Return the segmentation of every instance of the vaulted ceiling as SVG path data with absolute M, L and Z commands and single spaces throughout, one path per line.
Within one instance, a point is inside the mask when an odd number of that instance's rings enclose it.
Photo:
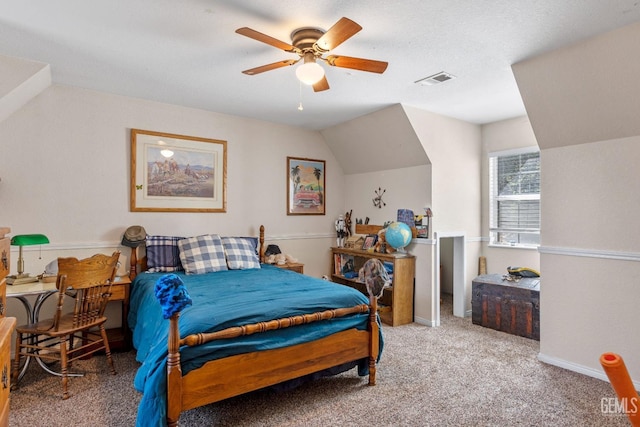
M 510 65 L 639 20 L 640 8 L 636 0 L 495 0 L 489 1 L 455 0 L 367 0 L 307 2 L 296 0 L 231 0 L 225 1 L 203 0 L 99 0 L 90 2 L 79 0 L 4 0 L 0 5 L 0 54 L 50 64 L 53 82 L 134 97 L 320 130 L 398 103 L 475 123 L 486 123 L 526 114 Z M 326 30 L 345 15 L 364 28 L 335 49 L 334 54 L 388 61 L 389 67 L 382 75 L 324 65 L 331 90 L 315 93 L 310 87 L 300 85 L 295 76 L 295 65 L 252 76 L 242 74 L 243 70 L 298 56 L 234 33 L 237 28 L 246 26 L 288 43 L 294 29 L 309 26 Z M 457 78 L 432 86 L 421 86 L 415 81 L 442 71 Z

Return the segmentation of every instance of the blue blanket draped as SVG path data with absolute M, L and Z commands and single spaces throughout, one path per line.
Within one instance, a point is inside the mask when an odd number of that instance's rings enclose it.
M 368 303 L 368 298 L 355 289 L 264 264 L 261 269 L 222 271 L 199 275 L 187 275 L 178 273 L 193 301 L 193 305 L 182 310 L 179 323 L 180 337 L 199 332 L 213 332 L 234 326 L 253 323 L 297 315 L 317 312 L 339 307 L 349 307 Z M 128 323 L 132 331 L 133 343 L 137 351 L 137 360 L 142 364 L 138 370 L 134 382 L 135 388 L 143 394 L 138 411 L 137 426 L 166 426 L 166 367 L 169 321 L 163 318 L 161 307 L 154 294 L 154 285 L 164 273 L 144 273 L 137 276 L 132 285 Z M 201 366 L 209 360 L 250 352 L 284 347 L 319 339 L 337 332 L 353 328 L 367 330 L 368 312 L 280 330 L 266 332 L 233 339 L 218 340 L 196 347 L 182 347 L 181 352 L 181 364 L 183 375 Z M 365 359 L 359 366 L 359 375 L 365 375 L 367 367 Z M 382 334 L 380 334 L 380 351 L 382 351 Z

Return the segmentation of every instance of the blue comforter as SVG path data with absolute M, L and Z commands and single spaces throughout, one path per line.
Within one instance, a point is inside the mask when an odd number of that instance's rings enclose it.
M 180 275 L 193 301 L 193 305 L 182 311 L 179 323 L 180 337 L 199 332 L 212 332 L 230 327 L 340 307 L 348 307 L 368 303 L 368 298 L 355 289 L 264 264 L 261 269 L 223 271 L 199 275 Z M 144 273 L 137 276 L 132 285 L 128 323 L 132 331 L 133 343 L 137 351 L 137 360 L 142 363 L 137 372 L 134 382 L 135 388 L 144 394 L 138 408 L 137 426 L 166 425 L 166 367 L 169 321 L 163 318 L 161 308 L 154 294 L 155 283 L 164 273 Z M 242 353 L 284 347 L 314 340 L 351 328 L 366 329 L 369 314 L 365 313 L 232 339 L 218 340 L 196 347 L 182 347 L 181 352 L 181 367 L 184 374 L 203 365 L 206 361 Z M 362 363 L 360 375 L 366 374 L 366 363 Z

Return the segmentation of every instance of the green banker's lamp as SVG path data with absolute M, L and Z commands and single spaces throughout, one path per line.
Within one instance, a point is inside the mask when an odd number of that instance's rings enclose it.
M 18 235 L 13 237 L 10 243 L 14 246 L 19 246 L 19 255 L 17 265 L 17 275 L 7 276 L 7 284 L 15 285 L 39 281 L 37 276 L 30 276 L 29 273 L 24 273 L 23 246 L 40 245 L 49 243 L 49 239 L 43 234 L 30 234 L 28 235 Z

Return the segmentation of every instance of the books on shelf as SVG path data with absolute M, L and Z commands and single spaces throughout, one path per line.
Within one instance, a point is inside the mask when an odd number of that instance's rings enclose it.
M 349 254 L 340 254 L 336 253 L 334 256 L 334 265 L 335 269 L 334 274 L 342 276 L 351 277 L 349 278 L 357 277 L 357 273 L 355 266 L 354 256 Z

